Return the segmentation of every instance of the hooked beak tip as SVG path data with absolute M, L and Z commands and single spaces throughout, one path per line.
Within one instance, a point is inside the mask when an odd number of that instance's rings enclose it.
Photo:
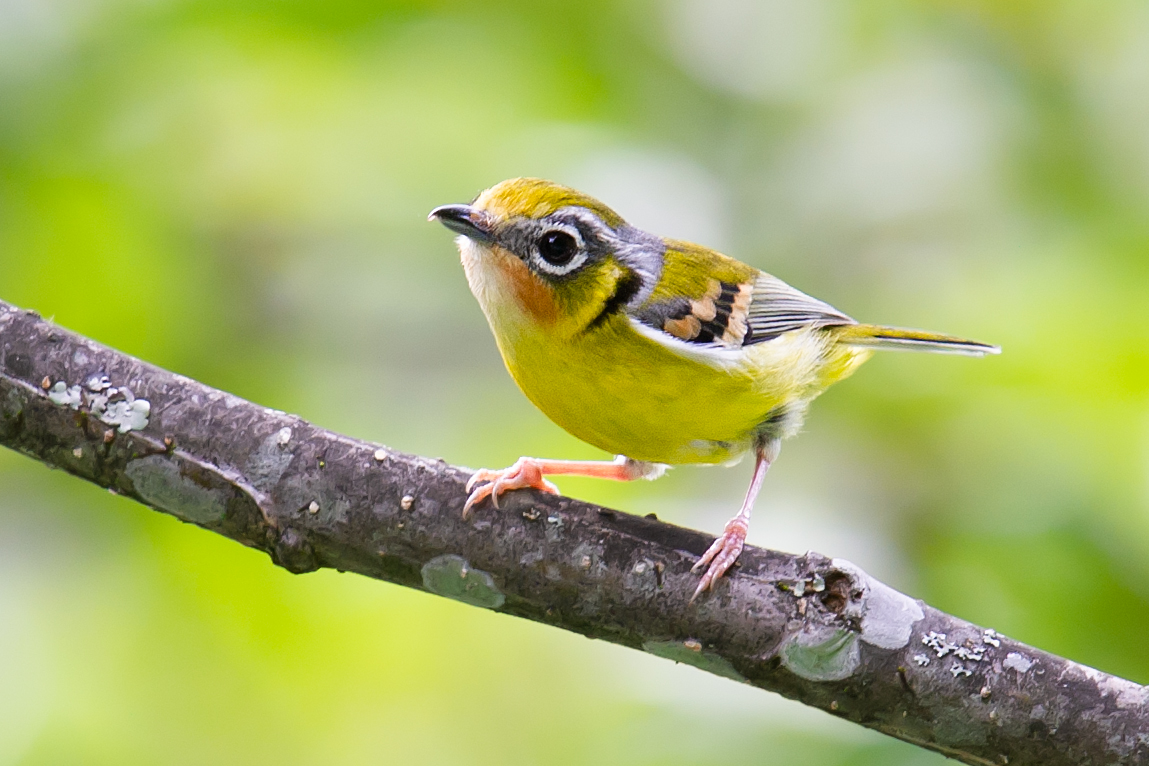
M 486 213 L 470 205 L 460 204 L 438 206 L 428 214 L 428 220 L 437 220 L 449 229 L 457 233 L 479 242 L 489 243 L 493 240 L 489 218 Z

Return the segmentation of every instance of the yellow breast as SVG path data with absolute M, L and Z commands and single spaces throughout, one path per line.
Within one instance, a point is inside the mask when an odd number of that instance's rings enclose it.
M 639 332 L 625 314 L 615 314 L 592 330 L 569 333 L 555 323 L 555 302 L 547 286 L 532 274 L 520 273 L 521 262 L 512 256 L 464 245 L 462 258 L 471 288 L 486 314 L 508 370 L 526 396 L 553 421 L 578 438 L 611 453 L 646 461 L 671 464 L 728 462 L 748 450 L 759 426 L 781 407 L 792 409 L 798 425 L 808 402 L 867 358 L 870 352 L 835 346 L 833 335 L 816 330 L 795 331 L 770 342 L 747 348 L 716 364 L 675 350 Z

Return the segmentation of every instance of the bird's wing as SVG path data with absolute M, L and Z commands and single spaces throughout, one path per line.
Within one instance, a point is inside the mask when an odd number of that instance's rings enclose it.
M 747 332 L 743 339 L 743 345 L 750 345 L 771 340 L 786 332 L 806 327 L 816 328 L 857 324 L 854 320 L 828 304 L 799 291 L 776 277 L 760 272 L 754 283 L 747 315 Z
M 803 293 L 776 278 L 721 254 L 688 243 L 668 242 L 661 279 L 649 298 L 631 312 L 632 321 L 642 333 L 678 351 L 726 360 L 745 347 L 771 340 L 789 331 L 804 328 L 855 324 L 854 320 L 825 303 Z

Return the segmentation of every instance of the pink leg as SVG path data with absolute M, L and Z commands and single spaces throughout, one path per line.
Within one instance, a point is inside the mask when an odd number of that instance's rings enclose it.
M 545 479 L 545 475 L 573 475 L 627 481 L 643 478 L 657 478 L 663 468 L 655 464 L 642 462 L 620 456 L 614 461 L 578 461 L 546 460 L 522 457 L 511 467 L 499 470 L 481 469 L 475 472 L 467 483 L 467 489 L 470 493 L 463 510 L 464 520 L 468 517 L 473 506 L 490 496 L 494 505 L 498 508 L 498 497 L 505 492 L 516 489 L 532 488 L 552 494 L 558 494 L 557 486 Z
M 761 489 L 765 475 L 779 451 L 780 443 L 776 439 L 758 447 L 756 451 L 756 463 L 753 477 L 740 511 L 725 526 L 723 532 L 692 568 L 695 573 L 710 564 L 707 570 L 701 579 L 691 599 L 692 602 L 704 591 L 712 588 L 715 581 L 725 573 L 735 562 L 743 549 L 751 513 L 755 500 Z

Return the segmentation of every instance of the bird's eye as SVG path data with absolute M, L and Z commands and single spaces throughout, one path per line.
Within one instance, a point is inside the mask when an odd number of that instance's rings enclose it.
M 539 254 L 547 262 L 555 266 L 562 266 L 567 264 L 577 255 L 578 245 L 573 236 L 566 232 L 558 230 L 552 230 L 543 234 L 538 243 Z

